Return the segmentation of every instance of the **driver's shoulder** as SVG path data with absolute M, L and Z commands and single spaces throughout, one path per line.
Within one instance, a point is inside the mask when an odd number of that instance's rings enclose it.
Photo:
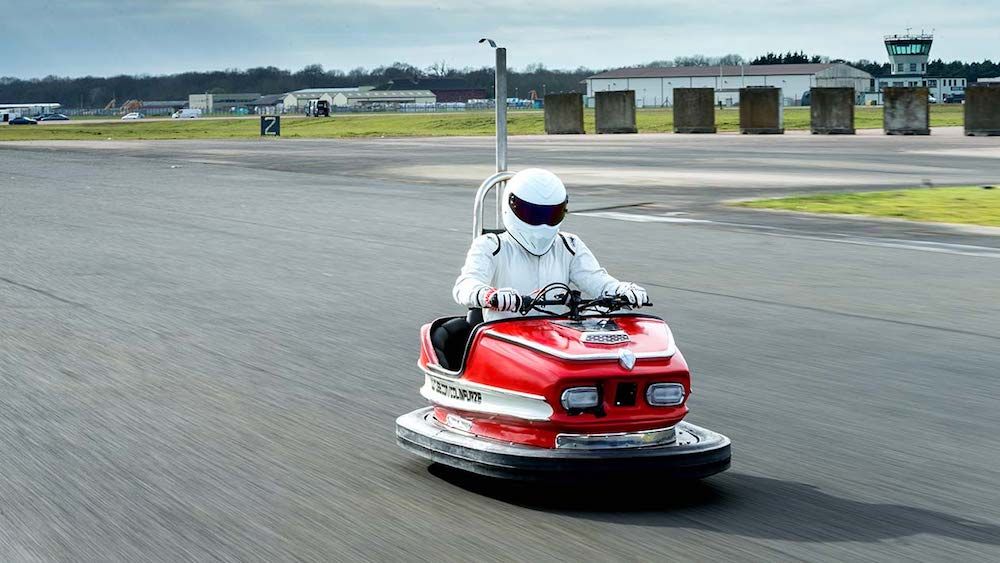
M 494 233 L 487 233 L 478 236 L 473 241 L 473 248 L 481 252 L 496 256 L 500 251 L 504 243 L 502 236 Z
M 582 240 L 578 235 L 564 231 L 560 231 L 558 234 L 558 238 L 565 250 L 574 256 L 579 251 L 586 248 L 586 247 Z

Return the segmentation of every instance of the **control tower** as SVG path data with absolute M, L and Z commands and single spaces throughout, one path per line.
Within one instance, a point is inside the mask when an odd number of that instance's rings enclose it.
M 934 35 L 922 33 L 918 35 L 909 33 L 904 35 L 885 35 L 884 42 L 890 59 L 892 75 L 921 76 L 925 75 L 927 71 L 927 63 Z
M 964 94 L 967 81 L 965 77 L 947 77 L 928 75 L 928 61 L 933 38 L 932 34 L 908 34 L 884 36 L 884 42 L 891 64 L 891 74 L 874 78 L 873 92 L 866 94 L 866 101 L 882 102 L 881 93 L 885 87 L 927 87 L 931 102 L 958 103 L 964 100 Z

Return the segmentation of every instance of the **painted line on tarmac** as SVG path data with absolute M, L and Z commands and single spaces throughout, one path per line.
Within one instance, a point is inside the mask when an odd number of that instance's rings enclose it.
M 786 228 L 763 225 L 715 221 L 674 216 L 635 214 L 608 211 L 610 212 L 583 212 L 573 213 L 576 215 L 642 223 L 703 224 L 708 224 L 759 232 L 761 234 L 789 238 L 887 248 L 1000 259 L 1000 249 L 982 246 L 928 241 L 917 241 L 901 239 L 862 237 L 850 235 L 825 236 L 802 234 Z
M 574 215 L 605 218 L 633 222 L 648 223 L 652 222 L 688 224 L 693 223 L 717 223 L 709 220 L 695 219 L 675 216 L 635 214 L 607 211 L 600 212 L 575 212 Z
M 897 239 L 878 239 L 845 235 L 845 238 L 834 238 L 804 235 L 794 235 L 779 233 L 775 233 L 774 236 L 781 236 L 789 238 L 796 238 L 858 245 L 921 251 L 967 256 L 994 258 L 1000 259 L 1000 249 L 980 246 L 926 241 L 913 241 Z
M 864 314 L 813 306 L 733 294 L 663 284 L 642 280 L 643 285 L 678 291 L 725 298 L 773 306 L 803 310 L 851 318 L 895 324 L 899 325 L 980 337 L 1000 341 L 1000 335 L 990 334 L 943 326 L 920 323 L 904 320 Z
M 633 203 L 619 204 L 597 207 L 589 208 L 577 211 L 571 211 L 571 213 L 581 215 L 586 215 L 591 213 L 608 211 L 618 209 L 633 208 L 645 206 L 654 204 L 656 202 L 640 202 L 638 203 Z

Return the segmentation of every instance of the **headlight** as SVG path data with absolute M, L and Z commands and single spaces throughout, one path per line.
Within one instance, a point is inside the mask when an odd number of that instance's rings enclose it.
M 599 396 L 598 391 L 596 387 L 577 387 L 564 390 L 561 396 L 561 403 L 564 408 L 569 411 L 586 409 L 598 406 Z
M 685 397 L 685 393 L 683 385 L 675 383 L 657 383 L 651 385 L 647 388 L 646 395 L 647 402 L 652 406 L 674 406 L 683 403 Z

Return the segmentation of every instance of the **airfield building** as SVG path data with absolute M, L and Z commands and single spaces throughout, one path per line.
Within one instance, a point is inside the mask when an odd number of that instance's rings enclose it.
M 182 100 L 156 100 L 150 101 L 142 100 L 138 111 L 148 116 L 157 115 L 170 115 L 176 111 L 186 107 L 189 102 Z
M 927 64 L 934 36 L 927 34 L 906 34 L 904 35 L 889 35 L 884 38 L 885 46 L 890 59 L 891 75 L 879 77 L 876 81 L 875 89 L 877 101 L 881 103 L 880 94 L 884 87 L 907 87 L 922 86 L 928 88 L 931 96 L 938 102 L 945 102 L 954 97 L 962 98 L 967 84 L 966 77 L 939 77 L 927 75 Z
M 205 112 L 226 112 L 238 108 L 248 108 L 250 104 L 262 96 L 258 93 L 205 93 L 201 94 L 189 94 L 188 107 L 192 109 L 199 109 Z
M 737 65 L 686 67 L 648 67 L 617 69 L 594 75 L 586 79 L 588 97 L 591 101 L 596 92 L 630 90 L 636 92 L 636 104 L 642 106 L 670 106 L 673 102 L 673 89 L 684 87 L 706 87 L 715 89 L 715 102 L 735 106 L 739 100 L 739 88 L 754 86 L 773 86 L 781 88 L 785 105 L 798 105 L 803 97 L 811 87 L 853 87 L 858 93 L 871 89 L 872 77 L 869 73 L 841 63 L 809 64 Z
M 333 98 L 333 105 L 339 107 L 361 107 L 383 105 L 399 105 L 406 104 L 429 105 L 436 103 L 437 99 L 433 92 L 426 90 L 405 90 L 401 91 L 393 90 L 381 91 L 377 89 L 357 92 L 343 92 L 336 94 Z
M 53 102 L 31 102 L 27 103 L 0 104 L 0 122 L 6 122 L 14 118 L 22 116 L 30 116 L 48 113 L 53 113 L 61 108 L 61 104 Z
M 284 102 L 285 94 L 273 94 L 269 95 L 265 95 L 250 103 L 249 107 L 253 113 L 262 114 L 275 114 L 284 112 Z
M 339 94 L 357 93 L 372 90 L 374 86 L 362 86 L 358 87 L 323 87 L 302 89 L 285 94 L 282 100 L 282 105 L 285 112 L 303 112 L 308 108 L 311 101 L 316 100 L 323 100 L 328 102 L 331 106 L 334 105 L 334 97 Z
M 409 91 L 428 90 L 433 93 L 437 103 L 465 103 L 473 99 L 483 99 L 487 97 L 486 89 L 471 87 L 464 79 L 448 78 L 402 78 L 392 80 L 375 90 Z

